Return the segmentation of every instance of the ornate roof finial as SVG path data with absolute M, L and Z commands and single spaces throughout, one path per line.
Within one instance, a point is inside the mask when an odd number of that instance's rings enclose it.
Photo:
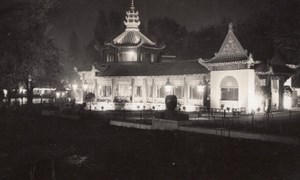
M 139 31 L 139 28 L 138 27 L 140 24 L 138 13 L 138 11 L 135 11 L 134 2 L 134 0 L 131 0 L 131 3 L 130 10 L 126 12 L 126 18 L 125 16 L 126 21 L 124 21 L 124 23 L 126 26 L 126 30 L 135 30 Z
M 135 9 L 134 4 L 134 0 L 131 1 L 131 5 L 130 9 L 133 10 Z
M 232 31 L 233 31 L 233 23 L 229 23 L 229 30 Z

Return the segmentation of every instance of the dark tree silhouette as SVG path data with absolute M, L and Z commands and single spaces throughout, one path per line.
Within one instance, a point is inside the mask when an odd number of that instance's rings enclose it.
M 182 55 L 181 53 L 187 32 L 185 28 L 180 25 L 175 21 L 174 20 L 167 17 L 163 18 L 158 18 L 150 19 L 148 22 L 147 31 L 147 35 L 157 43 L 159 44 L 161 43 L 165 43 L 166 47 L 165 51 L 168 54 L 176 55 L 180 57 Z
M 47 35 L 49 30 L 47 19 L 47 14 L 50 8 L 54 7 L 54 0 L 26 0 L 22 1 L 18 0 L 3 0 L 0 5 L 1 9 L 0 30 L 1 34 L 0 57 L 1 67 L 0 71 L 1 77 L 1 87 L 6 89 L 10 92 L 14 89 L 21 85 L 27 88 L 27 95 L 28 103 L 32 103 L 33 93 L 33 88 L 36 86 L 42 86 L 51 85 L 56 82 L 60 81 L 60 74 L 61 66 L 59 52 L 54 43 Z
M 70 33 L 69 44 L 69 54 L 72 66 L 73 67 L 81 65 L 82 61 L 81 58 L 82 60 L 82 51 L 80 42 L 78 37 L 75 31 L 72 31 L 71 35 Z

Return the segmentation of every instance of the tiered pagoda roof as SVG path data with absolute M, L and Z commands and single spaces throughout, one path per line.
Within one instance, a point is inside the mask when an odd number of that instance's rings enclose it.
M 285 59 L 278 49 L 277 48 L 274 55 L 270 61 L 266 63 L 262 63 L 255 66 L 255 70 L 257 74 L 262 75 L 286 75 L 291 76 L 295 74 L 296 70 L 290 67 L 286 64 L 284 59 Z
M 132 0 L 131 6 L 129 11 L 126 12 L 126 15 L 124 23 L 126 27 L 125 31 L 114 39 L 109 43 L 106 44 L 115 47 L 120 47 L 127 48 L 134 47 L 138 47 L 142 46 L 147 48 L 162 49 L 166 46 L 163 45 L 159 46 L 148 38 L 143 34 L 140 32 L 139 27 L 140 23 L 139 16 L 139 12 L 135 10 L 134 1 L 135 0 Z
M 244 49 L 235 35 L 233 31 L 233 28 L 231 22 L 229 25 L 228 32 L 219 50 L 215 55 L 213 58 L 204 60 L 200 58 L 198 62 L 211 69 L 213 68 L 211 67 L 220 66 L 234 64 L 244 64 L 248 65 L 248 67 L 256 63 L 258 63 L 253 61 L 252 54 L 248 55 L 247 50 Z
M 182 61 L 169 62 L 151 63 L 109 63 L 101 65 L 95 68 L 99 70 L 99 71 L 96 76 L 159 76 L 182 75 L 201 74 L 205 74 L 209 73 L 208 69 L 203 66 L 199 64 L 197 60 L 186 60 Z

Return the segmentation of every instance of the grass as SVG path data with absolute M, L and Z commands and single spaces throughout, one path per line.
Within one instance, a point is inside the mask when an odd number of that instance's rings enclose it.
M 112 127 L 100 116 L 85 114 L 79 121 L 50 117 L 40 116 L 36 111 L 32 113 L 9 113 L 5 116 L 1 116 L 0 127 L 0 179 L 29 179 L 30 167 L 35 167 L 35 179 L 50 179 L 54 171 L 56 179 L 71 179 L 75 180 L 88 179 L 206 179 L 300 179 L 300 160 L 299 147 L 279 144 L 247 140 L 221 138 L 212 136 L 174 131 L 151 131 Z M 87 157 L 86 161 L 79 165 L 67 163 L 68 158 L 75 155 Z

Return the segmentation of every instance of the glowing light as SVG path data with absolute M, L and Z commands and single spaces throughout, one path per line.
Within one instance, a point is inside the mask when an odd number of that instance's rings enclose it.
M 8 97 L 7 96 L 8 91 L 5 89 L 3 89 L 4 97 Z
M 285 109 L 291 109 L 292 107 L 292 97 L 287 95 L 284 96 L 284 100 L 283 104 Z
M 83 84 L 83 90 L 86 91 L 87 91 L 88 87 L 88 83 L 85 81 Z
M 204 92 L 205 86 L 200 84 L 197 85 L 197 90 L 200 92 Z
M 170 82 L 168 77 L 167 82 L 164 86 L 166 92 L 171 92 L 173 88 L 173 86 Z
M 19 93 L 22 94 L 24 94 L 26 90 L 27 89 L 22 88 L 24 87 L 22 85 L 19 89 Z
M 72 85 L 73 90 L 76 91 L 78 87 L 78 85 L 76 83 Z
M 60 93 L 58 92 L 56 92 L 56 97 L 59 98 L 60 97 Z

